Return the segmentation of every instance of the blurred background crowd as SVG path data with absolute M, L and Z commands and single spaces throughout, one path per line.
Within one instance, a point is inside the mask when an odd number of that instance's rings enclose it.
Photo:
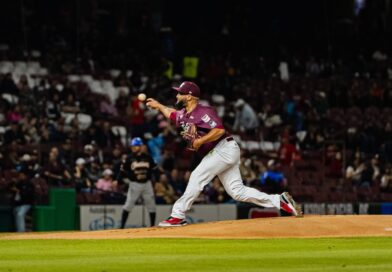
M 185 80 L 195 81 L 202 89 L 201 102 L 215 106 L 225 125 L 242 147 L 241 171 L 245 183 L 269 193 L 290 190 L 299 202 L 327 202 L 392 201 L 392 74 L 391 41 L 392 20 L 389 1 L 275 1 L 267 4 L 262 1 L 222 1 L 186 3 L 182 1 L 139 1 L 133 0 L 101 1 L 37 1 L 19 0 L 0 4 L 0 24 L 9 26 L 0 29 L 0 199 L 3 204 L 18 203 L 47 204 L 49 187 L 77 188 L 79 203 L 123 203 L 127 186 L 119 175 L 120 164 L 130 152 L 129 141 L 132 137 L 143 137 L 147 150 L 164 171 L 153 178 L 157 204 L 171 204 L 184 192 L 190 172 L 199 160 L 196 154 L 187 151 L 175 127 L 161 115 L 149 109 L 137 99 L 137 94 L 144 93 L 169 105 L 175 103 L 175 93 L 170 89 Z M 231 201 L 216 177 L 205 189 L 198 199 L 197 203 L 225 203 Z

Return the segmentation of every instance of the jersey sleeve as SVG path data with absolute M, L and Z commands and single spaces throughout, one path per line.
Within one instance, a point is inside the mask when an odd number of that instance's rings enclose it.
M 171 113 L 169 117 L 170 120 L 174 122 L 176 122 L 177 115 L 177 111 L 175 111 Z
M 171 121 L 172 120 L 178 128 L 179 125 L 179 119 L 182 114 L 181 115 L 180 111 L 175 111 L 171 113 L 169 117 Z
M 212 108 L 208 108 L 202 116 L 201 119 L 204 124 L 204 126 L 210 129 L 217 128 L 223 129 L 224 127 L 221 120 L 214 109 Z

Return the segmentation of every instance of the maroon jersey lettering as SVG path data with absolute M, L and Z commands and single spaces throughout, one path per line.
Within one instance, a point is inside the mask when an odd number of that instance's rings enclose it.
M 177 127 L 181 127 L 183 130 L 187 130 L 187 129 L 192 123 L 197 127 L 197 131 L 200 136 L 205 136 L 211 129 L 217 128 L 224 129 L 221 119 L 218 116 L 215 110 L 211 107 L 198 104 L 192 112 L 188 113 L 184 109 L 175 112 L 171 114 L 170 119 L 175 121 Z M 198 151 L 202 154 L 206 154 L 215 147 L 220 140 L 228 136 L 226 132 L 222 137 L 215 141 L 203 144 Z

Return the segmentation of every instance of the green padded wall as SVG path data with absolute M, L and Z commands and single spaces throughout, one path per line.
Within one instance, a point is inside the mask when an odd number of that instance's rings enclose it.
M 55 218 L 56 210 L 54 206 L 35 206 L 33 211 L 34 229 L 36 231 L 51 231 L 56 230 L 56 225 Z
M 34 209 L 34 230 L 39 231 L 67 230 L 73 230 L 77 229 L 76 213 L 77 209 L 76 200 L 76 193 L 75 189 L 52 188 L 49 192 L 49 206 L 36 206 Z

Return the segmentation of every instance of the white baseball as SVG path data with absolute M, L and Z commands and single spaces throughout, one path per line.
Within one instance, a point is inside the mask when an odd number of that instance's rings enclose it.
M 138 100 L 141 101 L 145 101 L 146 99 L 146 94 L 142 93 L 138 94 Z

